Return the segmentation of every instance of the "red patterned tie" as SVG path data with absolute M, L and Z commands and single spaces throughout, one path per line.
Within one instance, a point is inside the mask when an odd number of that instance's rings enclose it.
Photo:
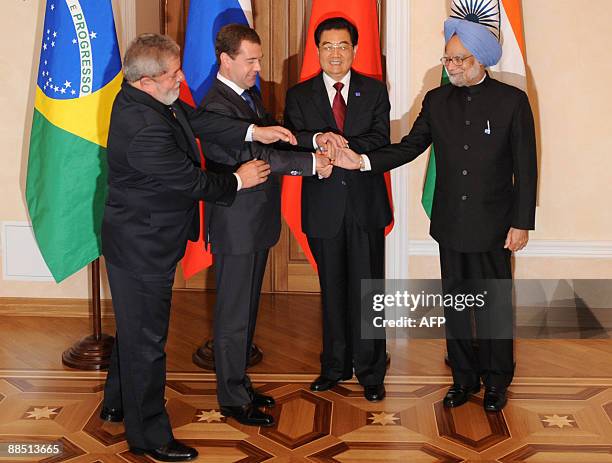
M 336 89 L 336 93 L 333 100 L 332 109 L 333 114 L 338 128 L 340 132 L 344 132 L 344 125 L 346 113 L 346 103 L 341 93 L 341 91 L 345 84 L 338 82 L 334 84 L 334 88 Z

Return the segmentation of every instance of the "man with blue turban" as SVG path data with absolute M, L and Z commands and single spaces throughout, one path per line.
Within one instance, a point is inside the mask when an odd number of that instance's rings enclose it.
M 484 25 L 463 19 L 449 18 L 444 25 L 446 47 L 441 62 L 445 67 L 451 83 L 427 92 L 422 109 L 409 134 L 398 143 L 360 156 L 347 148 L 332 154 L 335 166 L 375 173 L 383 172 L 411 161 L 435 143 L 436 179 L 429 234 L 439 243 L 442 284 L 445 295 L 452 295 L 455 304 L 445 308 L 447 348 L 453 375 L 453 384 L 444 398 L 445 407 L 457 407 L 467 402 L 472 394 L 480 391 L 481 379 L 485 387 L 484 409 L 495 413 L 506 405 L 506 392 L 514 373 L 511 289 L 511 253 L 524 248 L 528 240 L 528 230 L 534 230 L 537 178 L 536 143 L 533 117 L 527 95 L 519 89 L 491 78 L 485 69 L 499 62 L 502 51 L 496 36 Z M 484 307 L 473 309 L 473 315 L 457 303 L 480 294 L 485 299 Z M 479 349 L 475 352 L 472 337 L 474 319 Z

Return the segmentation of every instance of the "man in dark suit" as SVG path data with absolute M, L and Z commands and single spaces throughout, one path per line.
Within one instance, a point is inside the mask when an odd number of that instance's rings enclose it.
M 183 106 L 177 99 L 180 83 L 184 77 L 180 68 L 180 50 L 177 44 L 167 37 L 156 34 L 143 34 L 133 41 L 126 52 L 124 63 L 124 83 L 113 104 L 108 142 L 108 193 L 102 226 L 102 244 L 113 301 L 117 332 L 105 389 L 101 418 L 108 421 L 124 421 L 128 445 L 133 453 L 146 453 L 161 461 L 182 461 L 196 458 L 197 451 L 174 440 L 170 423 L 164 405 L 165 371 L 165 348 L 175 268 L 182 256 L 188 239 L 197 239 L 199 223 L 197 201 L 203 198 L 225 208 L 235 201 L 237 189 L 253 187 L 265 181 L 270 167 L 263 161 L 246 162 L 234 173 L 218 174 L 201 172 L 199 165 L 199 152 Z
M 274 406 L 274 398 L 254 392 L 246 371 L 249 351 L 253 340 L 262 283 L 269 250 L 278 240 L 280 233 L 280 183 L 277 176 L 271 176 L 266 182 L 255 188 L 239 192 L 232 206 L 227 208 L 211 203 L 206 205 L 206 236 L 215 257 L 217 292 L 214 320 L 214 345 L 217 382 L 217 395 L 221 413 L 246 425 L 271 426 L 274 422 L 273 417 L 257 408 Z M 208 171 L 220 173 L 232 171 L 237 164 L 253 159 L 263 159 L 269 162 L 273 174 L 313 176 L 317 168 L 329 165 L 329 160 L 325 156 L 281 150 L 264 143 L 279 141 L 295 142 L 293 135 L 281 127 L 266 113 L 255 85 L 262 57 L 260 38 L 252 28 L 238 24 L 231 24 L 222 28 L 217 35 L 215 46 L 219 69 L 216 80 L 191 120 L 195 133 L 200 137 Z
M 386 352 L 384 339 L 362 339 L 360 306 L 361 279 L 384 279 L 384 229 L 392 217 L 383 173 L 365 175 L 340 168 L 330 168 L 321 177 L 304 178 L 302 189 L 302 227 L 317 263 L 323 303 L 323 350 L 320 376 L 311 384 L 312 391 L 326 391 L 341 381 L 351 379 L 354 371 L 364 390 L 364 397 L 370 401 L 383 400 L 385 393 L 383 382 L 386 368 Z M 295 132 L 299 145 L 312 149 L 323 149 L 327 146 L 343 147 L 347 144 L 358 152 L 371 151 L 389 144 L 389 101 L 386 87 L 383 83 L 355 72 L 351 67 L 358 48 L 358 31 L 352 23 L 340 17 L 323 20 L 314 33 L 322 73 L 291 88 L 287 93 L 285 115 L 286 126 Z
M 442 60 L 452 83 L 426 93 L 421 111 L 411 131 L 400 143 L 360 156 L 347 149 L 337 154 L 337 165 L 369 172 L 382 172 L 413 160 L 434 142 L 437 174 L 429 234 L 439 243 L 441 271 L 444 293 L 451 294 L 472 291 L 476 288 L 494 289 L 485 308 L 474 311 L 478 341 L 478 354 L 474 352 L 470 311 L 452 308 L 445 309 L 447 345 L 454 383 L 443 400 L 446 407 L 460 406 L 479 390 L 481 378 L 485 386 L 484 407 L 487 411 L 500 411 L 506 404 L 506 390 L 512 381 L 514 370 L 512 331 L 511 277 L 511 252 L 521 250 L 528 242 L 528 230 L 534 229 L 537 180 L 537 167 L 534 122 L 527 95 L 521 90 L 491 78 L 484 68 L 496 64 L 501 56 L 501 47 L 495 37 L 485 26 L 462 19 L 449 19 L 445 24 L 446 47 Z

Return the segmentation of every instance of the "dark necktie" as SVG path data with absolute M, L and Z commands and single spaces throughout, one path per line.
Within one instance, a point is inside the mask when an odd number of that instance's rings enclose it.
M 250 90 L 244 90 L 242 94 L 241 95 L 242 97 L 247 103 L 253 111 L 253 112 L 259 116 L 259 113 L 258 113 L 256 104 L 250 92 Z
M 344 84 L 340 82 L 336 82 L 333 87 L 336 89 L 336 93 L 334 97 L 332 106 L 332 110 L 337 127 L 341 132 L 344 132 L 344 125 L 346 114 L 346 103 L 341 93 L 341 91 L 344 86 Z

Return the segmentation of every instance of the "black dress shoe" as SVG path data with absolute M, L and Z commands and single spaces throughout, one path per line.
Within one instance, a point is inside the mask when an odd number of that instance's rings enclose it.
M 271 408 L 275 406 L 275 401 L 273 397 L 267 395 L 261 394 L 255 392 L 252 397 L 252 403 L 254 407 L 264 407 Z
M 386 394 L 386 390 L 385 389 L 384 384 L 377 384 L 379 385 L 364 386 L 364 396 L 368 401 L 373 402 L 377 402 L 383 400 Z
M 248 392 L 251 399 L 253 406 L 258 407 L 264 407 L 271 408 L 275 406 L 275 401 L 273 397 L 266 395 L 258 393 L 252 388 L 248 388 Z
M 198 451 L 191 447 L 185 445 L 174 439 L 167 444 L 159 448 L 153 449 L 130 448 L 131 452 L 138 455 L 148 454 L 155 459 L 160 461 L 173 462 L 189 461 L 195 459 L 198 455 Z
M 349 377 L 344 377 L 340 379 L 334 380 L 328 378 L 321 375 L 315 379 L 310 385 L 310 390 L 316 392 L 320 392 L 328 390 L 332 388 L 337 385 L 340 381 L 344 381 L 352 379 Z
M 120 409 L 112 408 L 108 408 L 103 406 L 100 413 L 100 419 L 111 422 L 122 422 L 124 418 L 123 411 Z
M 480 385 L 472 386 L 466 386 L 454 384 L 449 388 L 449 390 L 444 398 L 443 403 L 444 407 L 451 408 L 457 407 L 464 404 L 468 401 L 470 396 L 479 392 L 480 390 Z
M 490 386 L 485 388 L 485 391 L 483 404 L 486 411 L 493 412 L 498 412 L 503 409 L 507 402 L 507 389 L 503 387 Z
M 254 426 L 270 427 L 274 425 L 274 417 L 261 411 L 252 404 L 248 404 L 244 406 L 221 406 L 220 411 L 223 416 L 232 417 L 240 423 L 245 425 Z

